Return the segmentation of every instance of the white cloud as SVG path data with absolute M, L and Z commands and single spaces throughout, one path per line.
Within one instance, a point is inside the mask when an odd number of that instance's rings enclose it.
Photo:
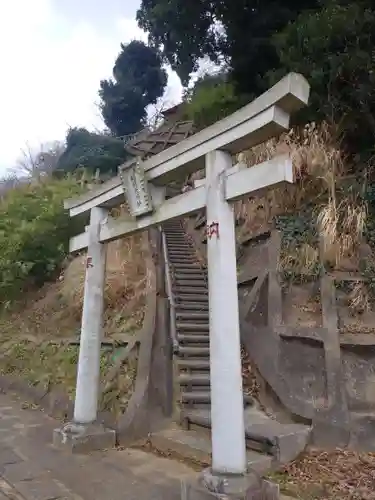
M 116 57 L 119 52 L 121 42 L 128 42 L 134 38 L 146 40 L 147 36 L 138 28 L 135 19 L 115 19 L 112 35 L 100 33 L 92 25 L 85 23 L 69 25 L 53 11 L 52 0 L 13 0 L 0 2 L 0 65 L 2 77 L 0 81 L 0 170 L 13 166 L 21 148 L 28 142 L 32 146 L 55 139 L 63 139 L 68 126 L 85 126 L 89 128 L 99 128 L 103 126 L 96 104 L 100 79 L 109 77 Z M 177 76 L 173 75 L 170 80 L 174 89 L 168 91 L 168 100 L 172 104 L 178 101 L 181 95 L 181 87 Z
M 147 35 L 144 31 L 140 30 L 135 19 L 121 18 L 115 21 L 115 29 L 124 36 L 127 41 L 135 39 L 140 40 L 147 43 Z

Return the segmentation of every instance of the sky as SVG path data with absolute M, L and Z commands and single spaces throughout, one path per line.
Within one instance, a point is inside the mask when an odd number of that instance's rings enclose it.
M 134 39 L 146 40 L 148 36 L 137 27 L 135 15 L 141 0 L 110 0 L 102 1 L 78 0 L 0 0 L 0 176 L 9 168 L 14 168 L 23 148 L 27 145 L 36 150 L 49 141 L 63 140 L 69 126 L 82 126 L 94 131 L 104 127 L 97 105 L 100 80 L 111 76 L 111 71 L 120 49 L 120 43 L 126 43 Z M 176 74 L 169 71 L 169 80 L 165 98 L 168 104 L 173 105 L 180 101 L 182 89 L 179 79 Z

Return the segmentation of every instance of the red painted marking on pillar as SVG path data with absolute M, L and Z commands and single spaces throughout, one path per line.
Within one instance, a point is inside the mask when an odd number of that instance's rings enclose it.
M 213 222 L 210 224 L 208 224 L 206 230 L 207 238 L 210 239 L 215 235 L 216 235 L 216 238 L 219 239 L 219 223 L 217 222 Z
M 92 257 L 87 257 L 86 262 L 86 266 L 87 270 L 89 268 L 93 268 Z

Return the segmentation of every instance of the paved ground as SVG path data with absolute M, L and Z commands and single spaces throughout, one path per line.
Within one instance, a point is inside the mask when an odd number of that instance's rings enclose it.
M 52 430 L 60 424 L 38 410 L 25 409 L 21 401 L 7 395 L 0 394 L 0 500 L 150 500 L 180 500 L 180 481 L 194 475 L 194 471 L 186 465 L 137 450 L 97 452 L 88 456 L 66 454 L 53 448 L 51 444 Z

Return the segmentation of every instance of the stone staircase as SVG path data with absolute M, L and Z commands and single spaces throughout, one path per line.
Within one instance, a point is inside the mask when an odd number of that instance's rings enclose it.
M 168 254 L 172 277 L 172 286 L 175 304 L 175 315 L 176 331 L 179 348 L 175 356 L 178 380 L 179 400 L 179 422 L 181 426 L 164 430 L 154 435 L 152 441 L 155 446 L 169 452 L 175 450 L 179 454 L 205 462 L 210 461 L 210 444 L 209 433 L 211 425 L 210 418 L 209 312 L 207 272 L 198 262 L 192 245 L 179 221 L 172 221 L 163 226 L 167 244 Z M 281 424 L 264 414 L 250 395 L 244 393 L 244 404 L 246 435 L 249 466 L 261 473 L 277 467 L 295 458 L 307 445 L 310 433 L 310 427 L 298 424 Z
M 195 418 L 196 409 L 205 410 L 210 410 L 209 333 L 208 298 L 207 274 L 197 261 L 193 249 L 187 240 L 183 229 L 180 223 L 176 222 L 164 226 L 168 250 L 169 259 L 173 275 L 173 290 L 176 307 L 176 327 L 179 346 L 177 357 L 178 375 L 180 390 L 181 418 L 188 421 Z M 244 394 L 244 405 L 252 404 L 252 398 Z

